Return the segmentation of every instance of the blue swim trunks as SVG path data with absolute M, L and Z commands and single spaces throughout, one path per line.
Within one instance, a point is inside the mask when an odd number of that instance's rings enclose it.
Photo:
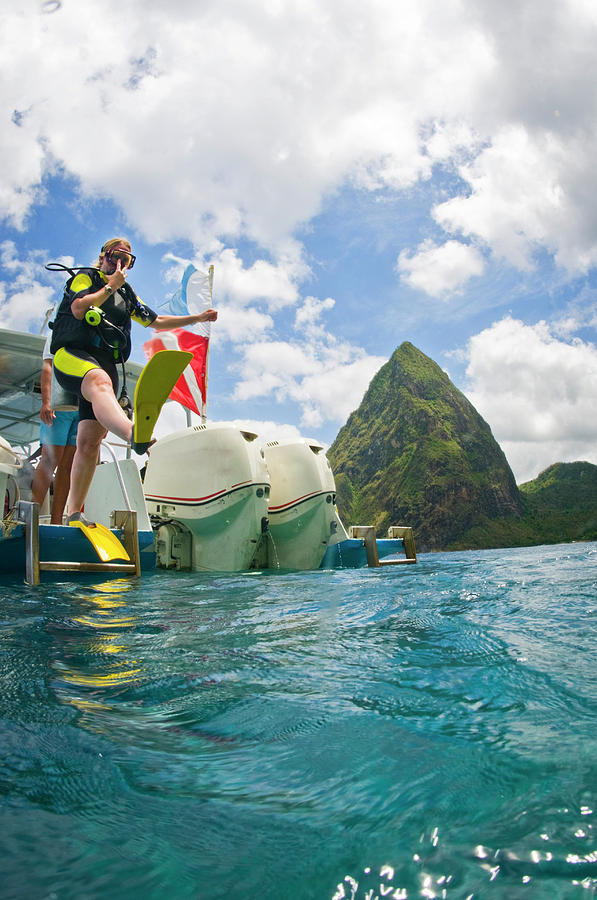
M 69 445 L 76 446 L 77 432 L 79 417 L 78 411 L 64 411 L 55 411 L 55 418 L 53 421 L 53 425 L 49 426 L 42 421 L 40 427 L 40 444 L 45 445 L 59 446 L 63 447 Z

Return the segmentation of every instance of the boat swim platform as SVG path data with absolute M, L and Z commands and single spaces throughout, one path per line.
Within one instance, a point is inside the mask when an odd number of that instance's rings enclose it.
M 413 528 L 409 526 L 389 526 L 386 538 L 376 538 L 375 526 L 349 526 L 347 540 L 341 541 L 328 547 L 319 568 L 360 568 L 364 566 L 376 568 L 417 563 L 416 549 Z M 397 559 L 399 554 L 405 555 Z
M 140 534 L 137 529 L 137 515 L 135 510 L 114 510 L 112 535 L 122 542 L 124 552 L 122 561 L 114 560 L 98 561 L 98 555 L 91 542 L 80 529 L 67 526 L 40 524 L 38 503 L 19 500 L 15 506 L 12 522 L 14 526 L 12 533 L 0 543 L 2 550 L 13 554 L 13 562 L 22 571 L 24 562 L 26 583 L 35 586 L 40 585 L 40 572 L 70 572 L 138 576 L 142 569 L 142 555 L 140 551 Z M 149 563 L 152 569 L 156 564 L 153 552 Z M 153 546 L 153 533 L 150 540 Z
M 40 523 L 38 505 L 34 502 L 19 500 L 13 509 L 11 520 L 3 523 L 3 538 L 0 542 L 0 571 L 17 573 L 25 571 L 25 582 L 33 586 L 40 585 L 41 573 L 72 572 L 98 574 L 115 577 L 138 576 L 145 571 L 157 571 L 153 532 L 138 531 L 136 510 L 115 510 L 111 517 L 112 533 L 121 540 L 129 560 L 98 561 L 98 555 L 92 543 L 79 528 Z M 388 529 L 388 538 L 376 539 L 374 526 L 351 526 L 348 538 L 328 547 L 318 569 L 373 568 L 417 563 L 413 528 L 394 525 Z

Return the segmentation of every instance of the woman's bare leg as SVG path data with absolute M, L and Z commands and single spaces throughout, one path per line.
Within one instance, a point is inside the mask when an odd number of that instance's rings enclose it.
M 71 470 L 71 485 L 68 506 L 69 515 L 82 511 L 98 460 L 101 442 L 109 430 L 125 441 L 130 441 L 132 436 L 132 424 L 116 400 L 111 380 L 105 371 L 98 368 L 88 372 L 82 381 L 81 390 L 83 397 L 91 403 L 96 420 L 83 419 L 79 422 L 77 436 L 77 446 Z
M 98 422 L 107 430 L 112 432 L 125 441 L 130 442 L 132 435 L 132 424 L 120 406 L 115 396 L 111 380 L 104 370 L 97 368 L 89 371 L 82 381 L 81 390 L 82 396 L 92 404 L 94 414 Z

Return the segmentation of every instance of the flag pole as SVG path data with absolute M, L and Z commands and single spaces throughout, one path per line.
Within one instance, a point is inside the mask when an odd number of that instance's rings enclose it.
M 207 400 L 208 378 L 209 355 L 210 351 L 211 340 L 210 339 L 207 350 L 205 365 L 205 400 L 202 404 L 201 413 L 201 423 L 205 424 L 207 416 Z M 213 309 L 213 290 L 214 270 L 214 266 L 213 264 L 209 266 L 208 272 L 209 276 L 210 305 Z
M 160 336 L 147 341 L 143 346 L 147 358 L 164 349 L 179 349 L 191 350 L 194 357 L 190 364 L 190 371 L 183 373 L 169 396 L 185 408 L 187 429 L 192 426 L 191 411 L 195 412 L 203 425 L 206 421 L 207 391 L 207 368 L 210 338 L 210 325 L 206 322 L 201 334 L 197 334 L 196 330 L 187 331 L 182 328 L 162 332 Z M 171 299 L 170 304 L 173 315 L 187 315 L 213 307 L 213 287 L 214 267 L 210 265 L 208 273 L 198 271 L 194 265 L 189 264 L 184 272 L 181 286 Z M 197 278 L 192 282 L 196 272 Z M 192 307 L 188 304 L 193 301 Z M 192 293 L 188 294 L 190 288 Z

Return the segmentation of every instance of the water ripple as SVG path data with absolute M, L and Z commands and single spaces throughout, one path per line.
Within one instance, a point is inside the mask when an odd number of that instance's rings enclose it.
M 595 834 L 597 639 L 597 548 L 596 544 L 421 556 L 418 566 L 379 570 L 215 576 L 157 573 L 141 580 L 54 582 L 34 591 L 15 582 L 4 586 L 0 602 L 3 639 L 0 649 L 0 780 L 4 897 L 180 898 L 302 900 L 444 897 L 456 900 L 546 900 L 596 896 Z

